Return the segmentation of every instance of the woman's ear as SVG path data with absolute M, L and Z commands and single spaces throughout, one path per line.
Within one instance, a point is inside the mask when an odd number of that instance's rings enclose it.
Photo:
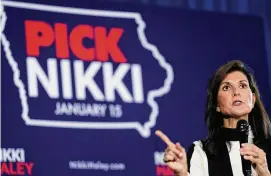
M 255 93 L 253 93 L 252 98 L 252 104 L 253 102 L 252 109 L 253 109 L 256 101 L 256 97 Z
M 220 109 L 218 105 L 216 108 L 217 113 L 218 112 L 220 112 Z

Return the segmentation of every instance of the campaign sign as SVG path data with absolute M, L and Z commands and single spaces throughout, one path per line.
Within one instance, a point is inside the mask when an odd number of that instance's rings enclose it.
M 265 103 L 270 96 L 268 85 L 268 73 L 265 50 L 262 19 L 255 17 L 204 12 L 198 12 L 130 5 L 93 3 L 85 4 L 78 1 L 65 1 L 65 6 L 60 5 L 60 1 L 46 4 L 39 2 L 33 3 L 10 1 L 3 1 L 1 8 L 1 130 L 2 137 L 1 155 L 1 175 L 149 175 L 173 175 L 172 171 L 163 162 L 165 144 L 153 134 L 156 129 L 161 129 L 174 141 L 179 141 L 187 148 L 193 141 L 205 138 L 204 112 L 207 82 L 213 72 L 222 64 L 234 59 L 240 59 L 253 68 Z

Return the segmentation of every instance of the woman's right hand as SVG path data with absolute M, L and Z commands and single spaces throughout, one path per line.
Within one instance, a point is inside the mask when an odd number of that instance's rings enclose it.
M 187 176 L 188 174 L 187 165 L 187 161 L 185 149 L 178 143 L 174 144 L 164 133 L 159 130 L 158 130 L 154 133 L 159 137 L 160 137 L 162 141 L 166 143 L 167 147 L 165 151 L 164 157 L 163 159 L 164 161 L 170 169 L 172 169 L 176 175 L 177 176 Z

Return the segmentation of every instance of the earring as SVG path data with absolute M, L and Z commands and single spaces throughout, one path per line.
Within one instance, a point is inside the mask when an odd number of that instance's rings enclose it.
M 217 105 L 216 111 L 219 112 L 220 112 L 220 109 Z

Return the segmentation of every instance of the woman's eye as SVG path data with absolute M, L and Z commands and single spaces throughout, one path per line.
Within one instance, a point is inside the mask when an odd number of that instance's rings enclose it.
M 223 86 L 222 89 L 224 91 L 226 91 L 231 87 L 227 86 Z
M 240 87 L 243 88 L 247 88 L 247 85 L 245 84 L 241 84 Z

